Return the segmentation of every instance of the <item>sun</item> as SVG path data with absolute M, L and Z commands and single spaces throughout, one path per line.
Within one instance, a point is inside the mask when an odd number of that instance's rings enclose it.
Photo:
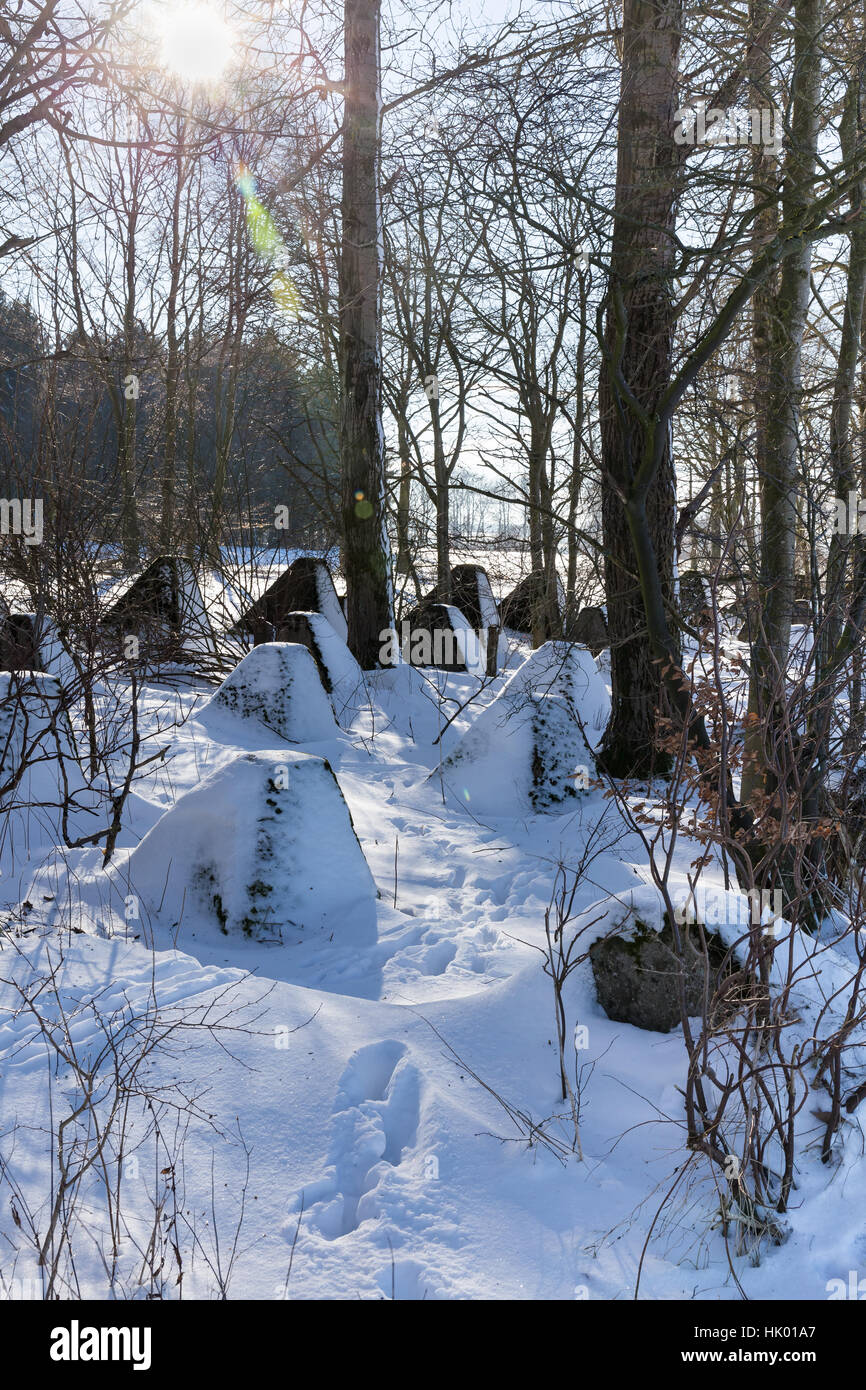
M 191 82 L 207 82 L 217 80 L 235 57 L 233 32 L 217 12 L 204 4 L 186 4 L 172 10 L 160 23 L 162 64 L 181 78 Z

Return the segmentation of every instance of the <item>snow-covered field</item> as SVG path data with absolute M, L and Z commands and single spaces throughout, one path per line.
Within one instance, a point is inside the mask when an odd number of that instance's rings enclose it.
M 51 849 L 51 816 L 27 844 L 5 845 L 0 982 L 0 1287 L 18 1298 L 43 1287 L 50 1267 L 60 1296 L 401 1299 L 661 1299 L 827 1298 L 827 1284 L 866 1260 L 866 1166 L 858 1112 L 845 1126 L 838 1164 L 824 1167 L 815 1140 L 823 1130 L 809 1098 L 799 1112 L 797 1182 L 784 1245 L 762 1249 L 759 1263 L 731 1256 L 715 1223 L 719 1194 L 709 1162 L 685 1150 L 683 1038 L 610 1022 L 597 1003 L 588 960 L 565 983 L 568 1026 L 581 1040 L 568 1062 L 580 1087 L 580 1156 L 560 1093 L 553 992 L 543 968 L 544 920 L 560 865 L 574 866 L 591 836 L 600 837 L 573 904 L 597 936 L 621 904 L 659 915 L 642 848 L 613 803 L 592 787 L 540 809 L 526 800 L 521 719 L 482 720 L 527 651 L 514 649 L 508 673 L 483 687 L 473 676 L 402 670 L 370 678 L 339 702 L 337 724 L 299 674 L 294 741 L 207 689 L 180 691 L 149 685 L 142 698 L 143 753 L 167 750 L 136 781 L 114 857 L 104 870 L 101 848 Z M 807 1037 L 814 1011 L 850 973 L 849 961 L 826 945 L 799 937 L 790 946 L 802 960 L 796 1025 Z M 594 677 L 582 703 L 590 743 L 604 725 L 602 678 Z M 478 797 L 477 731 L 493 724 L 482 765 L 497 768 L 496 794 Z M 272 865 L 257 913 L 244 915 L 252 866 Z M 681 836 L 674 878 L 682 884 L 695 848 Z

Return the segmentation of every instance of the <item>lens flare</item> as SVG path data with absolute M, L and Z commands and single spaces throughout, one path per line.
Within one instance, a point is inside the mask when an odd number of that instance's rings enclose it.
M 193 4 L 173 8 L 160 24 L 162 64 L 183 79 L 192 82 L 210 82 L 219 78 L 235 57 L 235 37 L 227 24 L 216 11 L 203 4 Z
M 235 183 L 244 200 L 246 224 L 252 245 L 260 259 L 272 264 L 287 255 L 287 248 L 272 216 L 256 195 L 256 182 L 246 164 L 238 162 L 235 175 Z M 285 269 L 277 269 L 270 283 L 271 292 L 276 305 L 288 318 L 297 319 L 300 311 L 300 298 L 294 280 Z

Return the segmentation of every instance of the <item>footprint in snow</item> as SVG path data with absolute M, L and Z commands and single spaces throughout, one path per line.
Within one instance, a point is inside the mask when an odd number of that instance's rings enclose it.
M 416 1067 L 406 1059 L 406 1046 L 392 1039 L 364 1046 L 352 1056 L 341 1078 L 335 1103 L 328 1169 L 324 1177 L 304 1188 L 305 1223 L 315 1228 L 328 1240 L 335 1240 L 354 1232 L 363 1222 L 382 1215 L 383 1200 L 379 1185 L 403 1163 L 405 1155 L 416 1143 L 420 1109 L 420 1085 Z M 283 1229 L 288 1239 L 293 1238 L 297 1219 L 290 1218 Z M 295 1212 L 300 1207 L 300 1195 L 293 1204 Z

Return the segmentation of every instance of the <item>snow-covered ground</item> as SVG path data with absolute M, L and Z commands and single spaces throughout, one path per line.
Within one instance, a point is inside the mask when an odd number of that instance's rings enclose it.
M 53 851 L 46 839 L 4 860 L 0 976 L 0 1286 L 22 1297 L 39 1281 L 35 1247 L 48 1248 L 62 1296 L 177 1297 L 423 1299 L 633 1299 L 684 1299 L 754 1298 L 827 1298 L 826 1285 L 866 1259 L 866 1166 L 858 1113 L 845 1125 L 838 1164 L 824 1167 L 814 1140 L 824 1131 L 809 1099 L 799 1113 L 797 1184 L 785 1244 L 763 1249 L 759 1264 L 730 1257 L 714 1221 L 719 1195 L 708 1160 L 688 1162 L 682 1094 L 686 1057 L 681 1029 L 664 1036 L 610 1021 L 598 1006 L 588 960 L 565 983 L 568 1030 L 585 1029 L 569 1062 L 581 1084 L 579 1157 L 568 1110 L 560 1101 L 553 993 L 539 954 L 558 865 L 573 866 L 601 822 L 601 837 L 572 909 L 593 922 L 623 904 L 654 912 L 644 850 L 611 801 L 592 788 L 536 813 L 502 765 L 500 805 L 474 806 L 452 754 L 528 652 L 515 649 L 507 675 L 483 686 L 473 676 L 403 670 L 374 677 L 330 728 L 310 723 L 319 740 L 288 745 L 273 728 L 213 700 L 213 691 L 146 687 L 142 701 L 143 755 L 165 748 L 134 785 L 117 849 L 106 870 L 98 846 Z M 224 930 L 207 906 L 214 882 L 236 890 L 248 866 L 272 855 L 269 913 L 250 930 Z M 851 973 L 844 955 L 798 937 L 804 967 L 797 1025 L 808 1035 L 811 1011 Z M 279 803 L 291 822 L 253 843 L 244 813 L 294 787 L 303 804 Z M 316 909 L 304 917 L 293 854 L 306 870 Z M 605 711 L 587 695 L 587 739 L 598 738 Z M 681 837 L 675 874 L 682 885 L 695 848 Z M 519 737 L 494 745 L 519 761 Z M 350 844 L 353 825 L 373 882 Z

